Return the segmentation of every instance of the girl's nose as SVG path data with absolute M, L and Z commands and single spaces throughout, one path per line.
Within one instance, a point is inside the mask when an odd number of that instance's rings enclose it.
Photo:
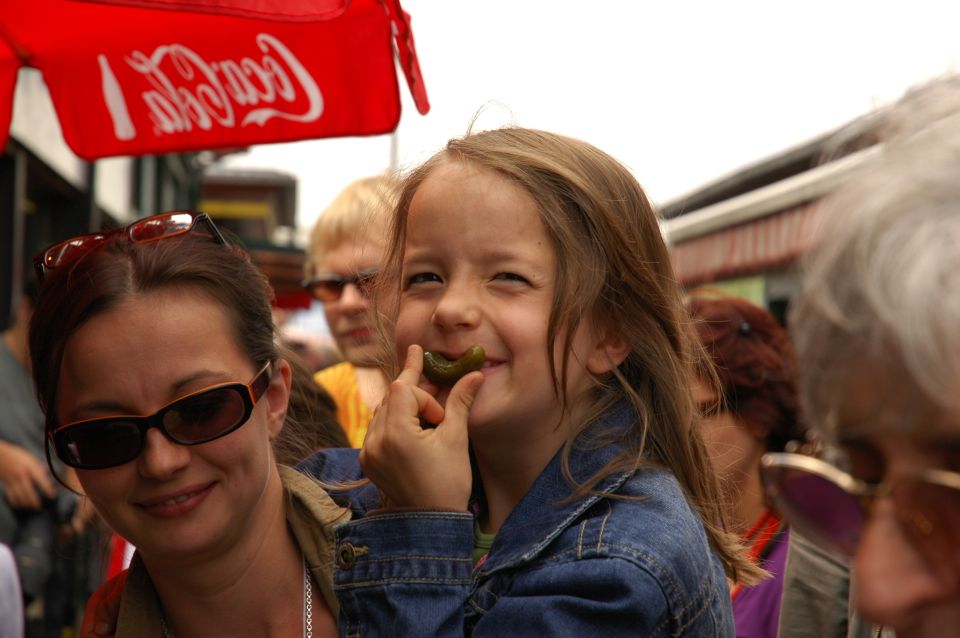
M 944 571 L 946 560 L 938 566 L 931 566 L 900 528 L 892 498 L 879 498 L 873 505 L 871 515 L 865 526 L 853 564 L 854 591 L 857 608 L 866 619 L 897 629 L 910 626 L 917 621 L 922 610 L 957 596 L 958 574 L 950 574 Z
M 475 327 L 479 323 L 481 312 L 477 295 L 463 287 L 448 287 L 434 310 L 432 320 L 435 325 L 444 330 L 462 329 Z
M 146 444 L 138 460 L 140 473 L 144 476 L 152 478 L 166 478 L 180 470 L 189 463 L 191 452 L 188 446 L 180 445 L 172 441 L 156 428 L 150 428 L 146 434 Z

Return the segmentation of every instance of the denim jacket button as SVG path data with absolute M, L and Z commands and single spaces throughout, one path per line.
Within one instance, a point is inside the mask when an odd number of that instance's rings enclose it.
M 352 543 L 347 542 L 340 545 L 337 550 L 337 566 L 343 568 L 351 568 L 354 564 L 356 556 L 356 550 Z

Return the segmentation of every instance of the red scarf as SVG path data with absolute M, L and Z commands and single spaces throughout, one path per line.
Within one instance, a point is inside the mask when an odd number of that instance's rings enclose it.
M 782 520 L 771 508 L 765 508 L 761 515 L 748 530 L 743 533 L 741 537 L 748 547 L 748 556 L 752 562 L 759 565 L 766 556 L 781 527 Z M 742 592 L 743 584 L 737 584 L 731 592 L 731 598 L 734 599 Z

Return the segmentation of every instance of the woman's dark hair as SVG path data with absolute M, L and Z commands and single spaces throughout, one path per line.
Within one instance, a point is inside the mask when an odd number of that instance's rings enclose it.
M 695 293 L 687 300 L 687 306 L 695 322 L 695 328 L 719 378 L 722 394 L 722 408 L 728 410 L 755 431 L 766 436 L 767 448 L 772 451 L 782 451 L 790 440 L 804 440 L 798 416 L 798 400 L 796 383 L 797 369 L 795 354 L 787 333 L 769 312 L 740 298 L 715 294 Z M 711 363 L 705 361 L 700 364 L 704 378 L 711 378 L 705 367 Z
M 312 372 L 300 356 L 289 348 L 284 347 L 281 355 L 290 364 L 292 375 L 292 383 L 286 422 L 282 430 L 273 445 L 277 463 L 293 466 L 321 448 L 334 447 L 351 447 L 343 429 L 336 416 L 336 403 L 327 390 L 313 380 Z
M 71 262 L 47 272 L 30 325 L 30 349 L 33 374 L 38 401 L 46 416 L 47 431 L 56 425 L 56 399 L 61 366 L 66 344 L 70 337 L 90 319 L 119 305 L 133 296 L 163 289 L 191 290 L 216 300 L 224 308 L 239 348 L 247 355 L 256 369 L 279 357 L 276 334 L 271 311 L 272 289 L 266 277 L 252 264 L 248 255 L 239 247 L 226 247 L 201 234 L 194 233 L 144 244 L 133 243 L 124 233 L 118 233 L 98 244 Z M 187 324 L 180 328 L 186 332 L 194 328 Z M 150 333 L 145 331 L 143 338 L 150 339 Z

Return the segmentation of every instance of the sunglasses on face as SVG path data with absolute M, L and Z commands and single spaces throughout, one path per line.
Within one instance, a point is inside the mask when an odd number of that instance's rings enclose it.
M 42 282 L 48 270 L 65 265 L 96 245 L 117 234 L 126 233 L 131 241 L 138 243 L 147 243 L 188 233 L 200 225 L 213 240 L 222 245 L 229 245 L 207 214 L 183 210 L 162 213 L 139 220 L 127 226 L 82 235 L 56 243 L 35 256 L 33 261 L 38 281 Z
M 151 416 L 113 416 L 83 420 L 63 425 L 50 432 L 49 436 L 57 455 L 66 465 L 81 469 L 102 469 L 124 464 L 138 457 L 145 447 L 147 432 L 150 428 L 157 428 L 170 440 L 180 445 L 191 446 L 212 441 L 232 433 L 248 421 L 254 407 L 269 385 L 271 377 L 271 363 L 268 363 L 249 384 L 235 383 L 218 384 L 192 393 L 173 401 Z
M 878 498 L 891 498 L 902 530 L 920 554 L 932 565 L 948 564 L 960 568 L 960 474 L 944 470 L 930 469 L 878 483 L 870 483 L 860 480 L 824 461 L 803 455 L 784 453 L 767 453 L 761 459 L 761 475 L 767 496 L 785 519 L 801 534 L 822 546 L 847 557 L 855 554 L 874 500 Z
M 336 301 L 340 299 L 346 286 L 350 284 L 354 284 L 364 296 L 368 296 L 372 284 L 377 274 L 377 270 L 362 271 L 351 277 L 344 277 L 337 275 L 320 275 L 304 280 L 301 285 L 317 300 L 324 303 Z

